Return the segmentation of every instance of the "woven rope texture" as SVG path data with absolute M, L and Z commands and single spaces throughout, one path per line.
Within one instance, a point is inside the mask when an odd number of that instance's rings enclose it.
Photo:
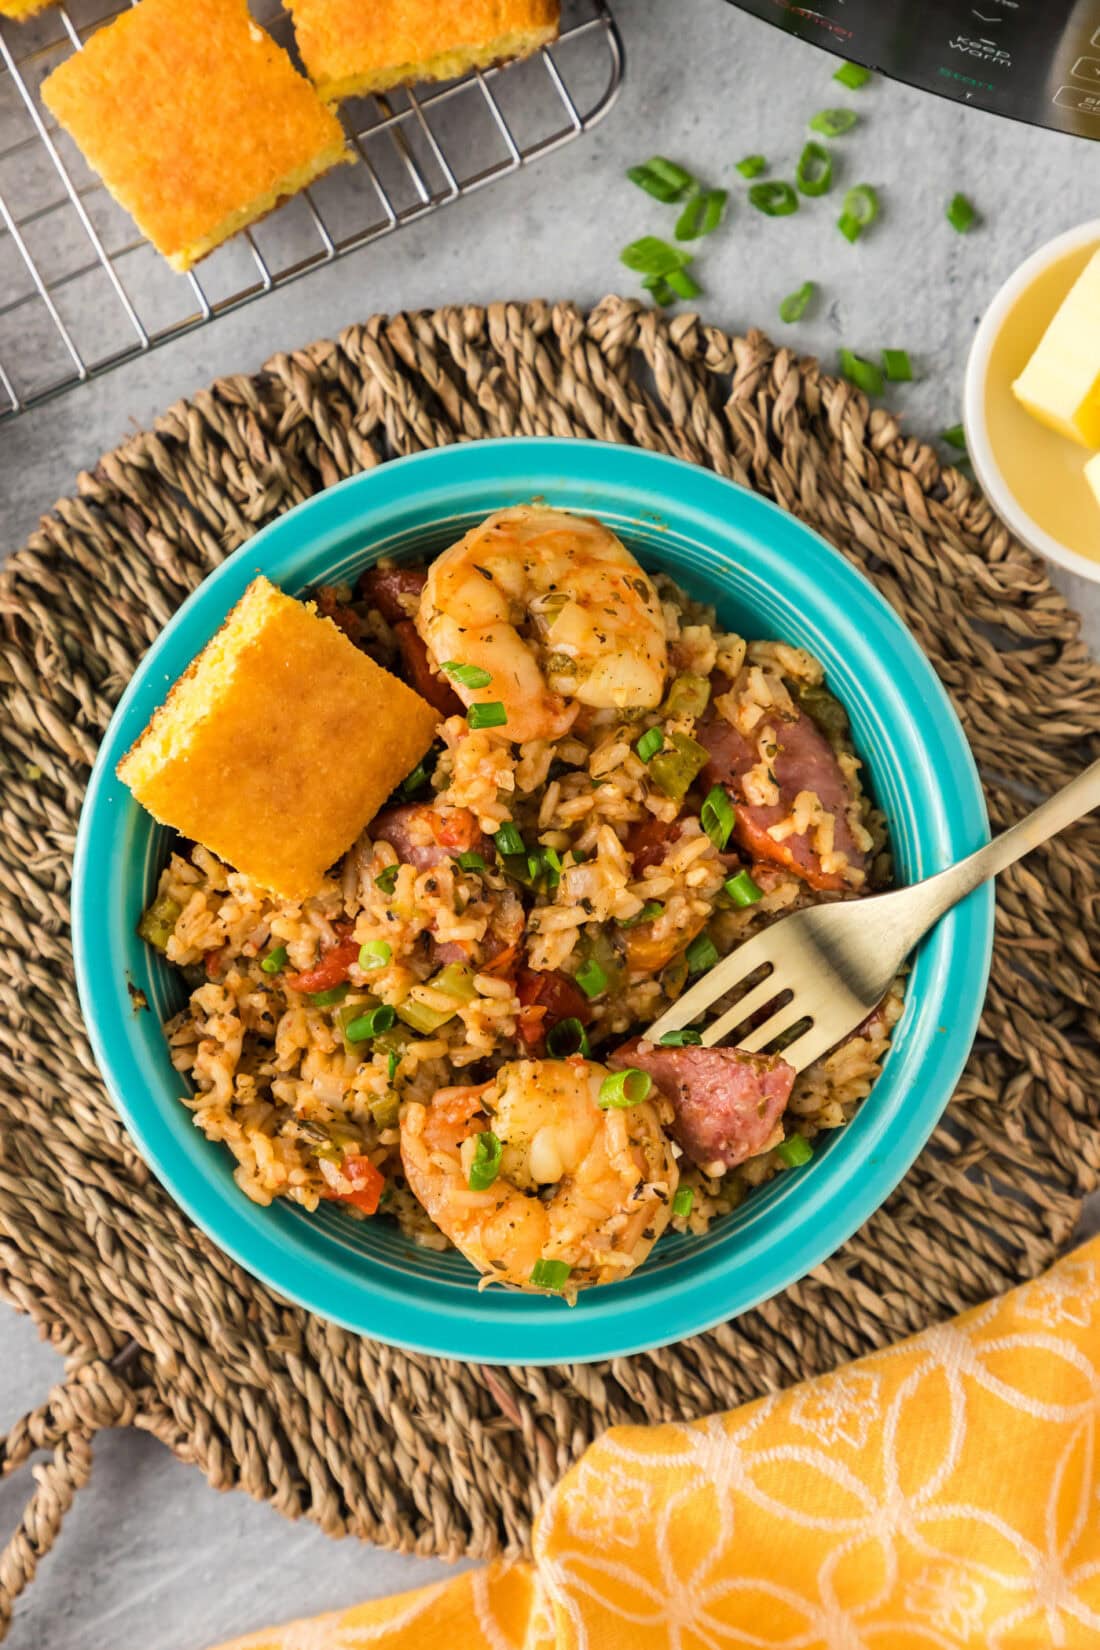
M 734 1323 L 674 1348 L 606 1365 L 496 1371 L 410 1356 L 354 1337 L 281 1302 L 197 1234 L 144 1167 L 102 1089 L 82 1030 L 69 951 L 68 894 L 75 829 L 89 768 L 113 707 L 144 648 L 205 574 L 265 523 L 318 490 L 394 455 L 470 438 L 535 434 L 599 438 L 674 453 L 759 490 L 819 530 L 865 571 L 911 627 L 955 700 L 984 775 L 995 829 L 1022 813 L 1018 781 L 1049 791 L 1100 752 L 1100 678 L 1078 635 L 1078 619 L 969 483 L 854 390 L 756 333 L 734 338 L 687 315 L 670 321 L 616 297 L 590 312 L 538 303 L 380 317 L 183 401 L 84 475 L 11 563 L 0 585 L 3 827 L 0 845 L 0 1292 L 36 1319 L 68 1361 L 66 1380 L 0 1442 L 0 1472 L 49 1451 L 23 1521 L 0 1560 L 0 1634 L 89 1469 L 95 1431 L 129 1423 L 149 1430 L 221 1488 L 240 1487 L 290 1516 L 421 1554 L 482 1555 L 525 1548 L 533 1512 L 561 1472 L 608 1423 L 695 1416 L 773 1390 L 915 1331 L 1043 1268 L 1067 1238 L 1100 1170 L 1100 982 L 1097 964 L 1100 822 L 1084 823 L 1011 871 L 999 886 L 996 955 L 979 1041 L 945 1122 L 901 1188 L 844 1249 L 797 1287 Z

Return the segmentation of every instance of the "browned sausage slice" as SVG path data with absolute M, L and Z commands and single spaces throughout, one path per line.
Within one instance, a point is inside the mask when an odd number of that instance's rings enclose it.
M 676 1110 L 672 1132 L 687 1157 L 703 1169 L 733 1168 L 764 1149 L 786 1107 L 796 1075 L 794 1069 L 779 1056 L 757 1055 L 735 1048 L 708 1048 L 697 1046 L 662 1048 L 637 1038 L 608 1056 L 608 1064 L 617 1069 L 633 1067 L 646 1071 Z

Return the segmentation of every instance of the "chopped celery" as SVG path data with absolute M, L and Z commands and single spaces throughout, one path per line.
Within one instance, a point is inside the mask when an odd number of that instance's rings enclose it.
M 426 988 L 453 999 L 455 1006 L 448 1009 L 434 1008 L 411 995 L 397 1010 L 398 1017 L 414 1030 L 423 1034 L 434 1032 L 454 1016 L 459 1003 L 471 1001 L 476 994 L 472 970 L 465 965 L 452 963 L 445 966 L 439 973 L 426 983 Z
M 710 683 L 706 677 L 688 673 L 676 676 L 669 689 L 664 710 L 668 716 L 700 716 L 706 709 L 710 696 Z
M 178 902 L 167 896 L 158 896 L 141 917 L 137 926 L 138 936 L 158 950 L 164 953 L 182 909 Z
M 649 765 L 649 773 L 653 782 L 662 793 L 679 803 L 683 800 L 696 777 L 709 760 L 709 753 L 698 742 L 683 734 L 675 732 L 669 736 L 675 750 L 664 752 L 653 758 Z
M 381 1129 L 387 1129 L 396 1126 L 399 1120 L 399 1101 L 396 1094 L 389 1092 L 382 1096 L 372 1097 L 368 1102 L 371 1115 L 377 1127 Z

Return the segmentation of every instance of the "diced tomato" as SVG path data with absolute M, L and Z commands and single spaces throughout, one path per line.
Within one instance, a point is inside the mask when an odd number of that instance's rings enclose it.
M 344 1159 L 341 1169 L 342 1174 L 352 1185 L 352 1190 L 346 1193 L 333 1193 L 337 1200 L 350 1204 L 369 1216 L 377 1212 L 381 1195 L 385 1185 L 385 1178 L 369 1158 L 362 1156 L 351 1156 Z
M 557 971 L 537 971 L 521 968 L 517 983 L 517 995 L 521 1005 L 519 1020 L 519 1035 L 531 1047 L 536 1046 L 550 1029 L 562 1020 L 575 1018 L 585 1025 L 591 1023 L 592 1013 L 588 1000 L 570 977 Z
M 295 991 L 306 994 L 312 994 L 331 989 L 347 981 L 350 968 L 358 959 L 360 947 L 355 941 L 344 940 L 328 950 L 313 968 L 285 977 L 285 984 Z
M 361 619 L 350 607 L 340 601 L 335 587 L 326 585 L 317 586 L 315 597 L 318 609 L 322 615 L 332 620 L 349 638 L 353 642 L 358 642 L 362 634 L 363 627 Z
M 530 1048 L 534 1049 L 541 1043 L 545 1034 L 544 1022 L 547 1012 L 546 1005 L 531 1004 L 521 1006 L 517 1020 L 517 1029 L 520 1039 Z
M 468 808 L 457 808 L 445 816 L 429 809 L 432 832 L 440 845 L 456 852 L 465 852 L 475 847 L 481 840 L 482 834 L 475 815 Z
M 683 826 L 677 821 L 667 822 L 652 816 L 631 827 L 626 839 L 625 847 L 632 858 L 634 876 L 638 877 L 648 868 L 660 862 L 665 856 L 668 846 L 679 838 Z
M 221 971 L 222 963 L 227 947 L 223 946 L 206 952 L 203 959 L 205 969 L 208 979 L 215 979 Z
M 362 574 L 359 581 L 359 595 L 373 608 L 380 612 L 391 625 L 408 618 L 410 614 L 399 598 L 413 596 L 418 597 L 426 582 L 427 574 L 423 571 L 403 567 L 389 568 L 372 567 Z
M 403 673 L 410 686 L 444 716 L 463 714 L 464 706 L 446 680 L 437 675 L 431 666 L 427 649 L 412 620 L 402 619 L 393 625 L 401 656 Z

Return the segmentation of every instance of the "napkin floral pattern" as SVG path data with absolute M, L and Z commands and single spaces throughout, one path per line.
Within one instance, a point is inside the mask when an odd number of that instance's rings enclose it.
M 779 1650 L 1096 1650 L 1100 1645 L 1100 1479 L 1096 1435 L 1100 1413 L 1100 1242 L 1097 1237 L 1030 1285 L 820 1379 L 693 1424 L 613 1429 L 591 1447 L 547 1501 L 536 1526 L 533 1564 L 496 1565 L 414 1593 L 253 1635 L 225 1650 L 622 1650 L 713 1650 L 748 1646 Z

